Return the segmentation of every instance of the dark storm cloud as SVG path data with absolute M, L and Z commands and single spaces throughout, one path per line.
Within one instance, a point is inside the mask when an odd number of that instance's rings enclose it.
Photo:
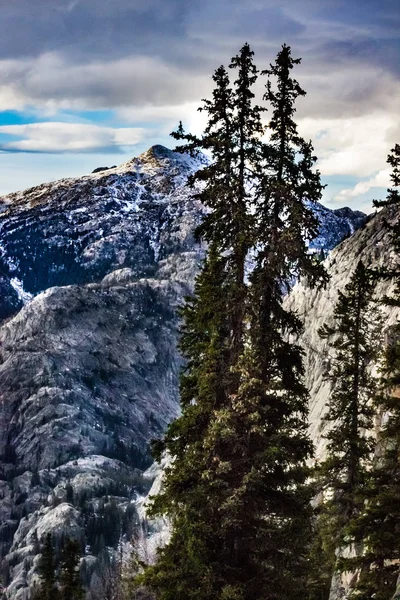
M 321 64 L 322 63 L 345 64 L 349 62 L 379 66 L 388 71 L 392 72 L 396 75 L 400 76 L 400 45 L 399 38 L 393 37 L 376 38 L 362 37 L 358 39 L 353 39 L 331 40 L 316 47 L 316 53 Z
M 283 42 L 291 44 L 295 55 L 304 57 L 300 73 L 308 87 L 308 114 L 342 116 L 384 107 L 400 76 L 399 44 L 400 12 L 397 0 L 72 0 L 19 0 L 2 3 L 0 27 L 0 103 L 4 106 L 10 104 L 86 109 L 154 105 L 176 105 L 197 100 L 209 92 L 211 72 L 221 63 L 227 64 L 246 39 L 255 47 L 258 66 L 266 68 Z
M 180 37 L 184 25 L 185 15 L 190 4 L 185 0 L 111 0 L 20 0 L 16 2 L 4 3 L 1 10 L 0 35 L 0 57 L 5 58 L 31 57 L 50 51 L 62 51 L 70 55 L 82 56 L 87 55 L 109 57 L 121 56 L 128 52 L 153 53 L 161 50 L 161 46 Z

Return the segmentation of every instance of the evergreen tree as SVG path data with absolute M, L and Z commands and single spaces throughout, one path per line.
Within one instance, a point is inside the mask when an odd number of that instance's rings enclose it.
M 39 596 L 41 600 L 55 600 L 58 596 L 58 591 L 56 587 L 56 578 L 55 573 L 56 565 L 53 544 L 51 534 L 47 534 L 45 540 L 38 567 L 40 577 L 41 581 L 39 591 Z
M 374 441 L 368 433 L 372 428 L 374 412 L 372 400 L 376 392 L 376 381 L 369 370 L 379 351 L 381 322 L 373 298 L 376 277 L 360 261 L 344 292 L 340 292 L 334 312 L 334 326 L 324 326 L 320 331 L 321 337 L 330 340 L 330 347 L 333 351 L 333 365 L 329 375 L 332 385 L 332 390 L 328 403 L 328 410 L 325 420 L 331 424 L 327 437 L 327 457 L 319 467 L 319 476 L 325 499 L 320 520 L 320 528 L 325 538 L 326 560 L 327 565 L 336 563 L 334 570 L 338 575 L 347 569 L 348 565 L 343 559 L 344 550 L 360 552 L 361 537 L 351 535 L 354 523 L 363 510 L 369 469 L 373 455 Z M 336 562 L 334 556 L 336 550 L 337 556 Z
M 137 580 L 150 586 L 160 600 L 242 600 L 304 598 L 306 557 L 310 516 L 310 493 L 305 483 L 307 475 L 305 463 L 312 450 L 306 431 L 307 394 L 302 381 L 303 370 L 300 347 L 287 341 L 287 335 L 299 332 L 300 326 L 295 316 L 282 308 L 284 292 L 291 284 L 294 272 L 316 280 L 322 269 L 306 256 L 307 250 L 299 232 L 312 238 L 318 229 L 302 196 L 312 202 L 320 197 L 319 174 L 312 171 L 311 147 L 295 136 L 296 128 L 293 120 L 287 120 L 283 146 L 267 148 L 262 142 L 261 108 L 253 105 L 253 89 L 258 73 L 247 43 L 229 65 L 239 73 L 231 90 L 226 70 L 222 67 L 216 71 L 213 100 L 204 102 L 210 121 L 201 139 L 185 134 L 181 126 L 174 136 L 187 142 L 182 151 L 212 150 L 213 162 L 192 177 L 191 184 L 204 183 L 197 195 L 210 210 L 198 232 L 209 244 L 208 254 L 196 283 L 194 296 L 184 307 L 181 349 L 188 363 L 181 379 L 182 417 L 171 424 L 163 441 L 154 446 L 158 459 L 166 449 L 174 459 L 166 471 L 164 488 L 154 501 L 153 513 L 167 515 L 172 521 L 172 541 L 160 552 L 158 563 Z M 257 260 L 250 286 L 246 285 L 244 267 L 250 249 Z M 296 94 L 284 94 L 279 104 L 287 103 L 285 115 L 293 116 Z M 287 70 L 295 65 L 286 46 Z M 272 212 L 275 218 L 272 227 L 267 217 Z
M 79 570 L 81 551 L 80 545 L 78 541 L 67 538 L 61 552 L 60 575 L 59 579 L 60 587 L 60 600 L 80 600 L 84 597 L 84 592 L 82 587 Z
M 387 341 L 381 373 L 380 384 L 375 400 L 376 409 L 383 419 L 381 430 L 379 434 L 374 467 L 369 476 L 365 495 L 367 500 L 364 509 L 353 522 L 350 530 L 351 536 L 363 539 L 363 552 L 357 557 L 346 561 L 344 567 L 358 573 L 358 580 L 350 597 L 359 600 L 390 600 L 393 595 L 400 572 L 400 549 L 399 545 L 400 527 L 400 426 L 399 392 L 400 384 L 400 325 L 396 324 L 387 333 Z M 397 143 L 387 159 L 393 170 L 391 177 L 393 184 L 385 201 L 375 202 L 376 206 L 394 207 L 397 213 L 400 207 L 400 147 Z M 398 263 L 390 271 L 384 270 L 380 275 L 386 278 L 396 277 L 397 289 L 394 296 L 384 299 L 384 303 L 400 308 L 400 267 Z M 400 249 L 400 226 L 398 217 L 388 223 L 391 233 L 392 242 L 398 256 Z
M 298 133 L 294 119 L 296 99 L 307 94 L 291 74 L 293 68 L 300 63 L 302 59 L 292 59 L 290 46 L 283 45 L 270 69 L 263 71 L 268 77 L 264 98 L 272 106 L 272 115 L 268 127 L 270 134 L 270 143 L 262 145 L 264 160 L 261 164 L 262 170 L 258 192 L 258 215 L 256 240 L 263 246 L 258 256 L 258 272 L 264 271 L 264 277 L 274 283 L 276 290 L 272 294 L 280 303 L 283 294 L 293 282 L 293 276 L 305 276 L 311 283 L 326 278 L 323 266 L 315 263 L 315 257 L 307 251 L 309 241 L 317 237 L 319 230 L 319 222 L 311 207 L 321 199 L 322 191 L 324 187 L 321 183 L 319 171 L 314 169 L 316 158 L 313 154 L 312 143 L 304 140 Z M 268 296 L 271 291 L 264 286 L 264 295 Z
M 203 204 L 211 209 L 197 231 L 197 235 L 209 243 L 215 244 L 215 249 L 226 257 L 226 277 L 229 284 L 226 289 L 229 299 L 231 363 L 236 363 L 243 346 L 243 329 L 246 288 L 244 282 L 245 260 L 252 242 L 252 215 L 249 209 L 249 189 L 254 185 L 254 172 L 261 146 L 260 138 L 265 131 L 261 121 L 262 107 L 253 104 L 254 94 L 252 89 L 257 79 L 258 71 L 253 61 L 254 53 L 246 43 L 237 56 L 232 58 L 230 69 L 237 69 L 237 77 L 232 90 L 226 69 L 222 66 L 217 69 L 213 77 L 216 86 L 213 92 L 213 100 L 204 100 L 204 105 L 198 110 L 208 112 L 208 123 L 201 138 L 185 133 L 181 124 L 177 132 L 171 134 L 178 140 L 184 140 L 188 143 L 177 148 L 178 152 L 197 152 L 203 150 L 212 150 L 212 160 L 211 164 L 193 174 L 188 183 L 193 186 L 199 181 L 206 184 L 197 195 Z M 237 387 L 237 381 L 231 384 Z
M 388 190 L 388 194 L 386 199 L 382 201 L 374 201 L 374 206 L 379 207 L 397 205 L 400 203 L 400 144 L 395 144 L 394 148 L 391 151 L 387 159 L 387 163 L 391 166 L 392 170 L 391 175 L 391 179 L 393 187 Z M 392 226 L 393 240 L 398 250 L 400 243 L 399 237 L 395 234 L 399 232 L 400 225 L 398 221 Z
M 157 564 L 145 573 L 144 582 L 158 592 L 160 598 L 179 600 L 196 598 L 206 600 L 217 598 L 222 585 L 217 573 L 222 540 L 219 529 L 217 490 L 210 489 L 213 483 L 206 476 L 212 448 L 206 443 L 208 430 L 215 415 L 215 407 L 226 405 L 227 400 L 228 358 L 230 354 L 228 319 L 226 309 L 228 296 L 224 293 L 225 279 L 225 261 L 217 252 L 213 244 L 210 249 L 202 270 L 196 281 L 194 298 L 189 298 L 183 310 L 184 324 L 182 330 L 181 349 L 188 362 L 181 379 L 181 396 L 182 416 L 171 424 L 163 441 L 154 445 L 156 459 L 161 457 L 161 452 L 166 448 L 175 459 L 170 468 L 166 468 L 164 490 L 154 501 L 153 512 L 166 513 L 172 521 L 173 530 L 171 542 L 161 552 Z
M 352 536 L 362 540 L 363 552 L 357 557 L 344 561 L 344 568 L 358 574 L 357 582 L 349 598 L 360 600 L 391 600 L 400 572 L 400 550 L 399 545 L 400 525 L 400 416 L 398 391 L 400 386 L 400 326 L 396 326 L 392 332 L 395 340 L 386 348 L 380 391 L 375 400 L 380 413 L 391 415 L 380 433 L 374 467 L 369 477 L 365 493 L 366 503 L 364 509 L 352 523 L 349 529 Z
M 261 157 L 256 165 L 258 183 L 254 200 L 256 208 L 253 224 L 255 266 L 251 274 L 246 310 L 247 325 L 244 350 L 236 368 L 239 378 L 239 387 L 228 406 L 218 410 L 210 431 L 212 447 L 217 458 L 209 467 L 214 479 L 220 478 L 227 486 L 220 505 L 221 526 L 226 547 L 226 562 L 233 592 L 242 598 L 304 598 L 308 557 L 307 552 L 310 530 L 310 490 L 305 484 L 308 472 L 306 462 L 312 453 L 312 446 L 307 434 L 308 395 L 303 383 L 302 350 L 288 338 L 300 332 L 301 326 L 295 315 L 283 308 L 283 297 L 293 281 L 293 274 L 307 276 L 312 282 L 322 276 L 324 270 L 308 256 L 304 239 L 314 238 L 319 227 L 306 201 L 314 202 L 320 199 L 322 189 L 318 172 L 311 171 L 315 160 L 311 155 L 311 146 L 299 137 L 292 117 L 297 96 L 304 93 L 290 74 L 291 68 L 300 61 L 292 59 L 290 48 L 284 45 L 268 75 L 276 77 L 278 90 L 275 95 L 269 82 L 267 98 L 274 109 L 270 124 L 271 144 L 260 146 Z
M 389 217 L 390 221 L 386 220 L 386 225 L 391 233 L 391 240 L 396 254 L 400 255 L 400 220 L 398 216 L 398 212 L 400 204 L 400 144 L 395 144 L 388 157 L 387 162 L 392 168 L 391 177 L 392 187 L 387 190 L 387 199 L 373 202 L 376 208 L 387 207 L 386 215 Z M 398 264 L 390 269 L 386 267 L 381 268 L 379 274 L 384 279 L 394 279 L 397 283 L 397 288 L 395 297 L 391 298 L 385 298 L 384 301 L 388 306 L 399 306 L 400 302 L 400 267 Z

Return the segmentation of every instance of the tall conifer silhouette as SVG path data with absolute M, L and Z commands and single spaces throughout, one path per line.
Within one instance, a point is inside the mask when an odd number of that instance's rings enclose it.
M 376 378 L 371 374 L 371 369 L 378 359 L 381 343 L 381 321 L 374 295 L 376 276 L 360 261 L 344 290 L 339 292 L 339 297 L 334 310 L 334 324 L 330 326 L 325 325 L 320 331 L 321 336 L 329 341 L 331 366 L 328 376 L 331 381 L 332 389 L 328 402 L 328 410 L 325 419 L 328 424 L 326 459 L 319 465 L 319 476 L 324 501 L 321 509 L 320 526 L 325 538 L 324 543 L 332 568 L 335 585 L 340 581 L 342 573 L 348 570 L 348 561 L 343 557 L 360 553 L 362 549 L 362 536 L 351 534 L 355 522 L 364 509 L 365 498 L 375 443 L 371 433 L 375 411 L 373 400 L 377 390 Z
M 160 552 L 157 564 L 147 569 L 140 581 L 150 586 L 160 600 L 273 600 L 305 598 L 306 558 L 310 526 L 310 493 L 305 483 L 307 475 L 306 462 L 313 451 L 306 432 L 307 395 L 303 382 L 302 350 L 287 337 L 300 331 L 299 320 L 282 306 L 283 298 L 295 275 L 305 275 L 313 282 L 323 273 L 320 264 L 309 256 L 301 233 L 311 240 L 319 229 L 306 202 L 318 201 L 322 190 L 311 147 L 298 136 L 293 118 L 294 103 L 301 89 L 289 75 L 294 62 L 288 47 L 284 46 L 269 74 L 277 79 L 277 88 L 294 86 L 292 91 L 274 94 L 269 84 L 267 96 L 274 110 L 271 122 L 272 143 L 263 142 L 262 108 L 254 104 L 253 88 L 258 76 L 250 47 L 246 43 L 229 66 L 237 75 L 232 87 L 226 70 L 221 66 L 214 75 L 215 87 L 212 100 L 205 101 L 201 109 L 208 114 L 208 124 L 201 138 L 185 133 L 181 124 L 173 136 L 186 142 L 178 151 L 211 150 L 212 162 L 191 177 L 190 183 L 197 191 L 198 198 L 210 209 L 197 233 L 210 244 L 194 292 L 184 307 L 181 348 L 187 362 L 181 381 L 182 416 L 170 426 L 163 440 L 154 445 L 158 459 L 166 449 L 173 461 L 166 471 L 164 489 L 154 500 L 153 514 L 166 514 L 172 521 L 172 541 Z M 250 256 L 256 264 L 247 282 L 245 264 Z
M 386 332 L 386 344 L 381 371 L 379 389 L 374 399 L 377 412 L 383 419 L 373 466 L 368 478 L 365 493 L 365 505 L 363 511 L 351 522 L 350 535 L 362 541 L 362 552 L 357 556 L 344 562 L 344 568 L 356 572 L 357 582 L 349 598 L 360 600 L 385 600 L 398 596 L 393 596 L 400 573 L 400 550 L 399 546 L 400 526 L 400 422 L 399 392 L 400 386 L 400 326 L 397 322 Z M 391 214 L 388 224 L 391 235 L 391 240 L 396 253 L 396 260 L 391 269 L 384 269 L 381 273 L 381 277 L 394 280 L 398 286 L 393 296 L 382 299 L 384 303 L 390 306 L 400 308 L 400 221 L 398 214 L 400 207 L 400 145 L 396 144 L 389 155 L 387 161 L 392 167 L 391 180 L 393 185 L 388 191 L 387 200 L 374 202 L 377 207 L 388 207 Z

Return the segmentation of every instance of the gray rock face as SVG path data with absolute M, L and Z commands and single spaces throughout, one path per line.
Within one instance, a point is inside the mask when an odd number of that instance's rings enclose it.
M 148 442 L 158 436 L 177 412 L 178 402 L 177 395 L 180 360 L 176 349 L 177 323 L 174 310 L 188 289 L 186 285 L 161 280 L 126 282 L 126 273 L 123 287 L 118 281 L 51 289 L 38 296 L 0 329 L 0 395 L 2 427 L 0 441 L 2 480 L 0 484 L 1 505 L 0 512 L 2 546 L 10 564 L 29 563 L 31 540 L 34 531 L 43 540 L 43 520 L 50 519 L 56 536 L 58 530 L 73 535 L 76 523 L 85 531 L 88 512 L 97 511 L 96 499 L 109 495 L 119 507 L 116 521 L 123 522 L 129 505 L 132 517 L 135 501 L 148 487 L 141 477 L 142 471 L 151 464 Z M 54 514 L 58 502 L 69 502 L 79 516 L 69 523 L 64 518 L 65 512 Z M 128 532 L 129 526 L 118 525 L 117 537 Z M 88 535 L 85 541 L 90 547 L 95 544 L 95 537 Z
M 37 577 L 37 559 L 33 558 L 46 534 L 52 532 L 57 545 L 64 534 L 79 539 L 86 551 L 81 570 L 88 585 L 104 548 L 115 546 L 121 536 L 129 537 L 140 520 L 144 497 L 150 488 L 156 471 L 150 468 L 149 440 L 158 437 L 178 411 L 178 379 L 181 362 L 177 349 L 178 325 L 177 308 L 191 291 L 203 250 L 194 242 L 193 231 L 205 212 L 192 192 L 185 186 L 188 175 L 207 159 L 179 155 L 157 145 L 130 162 L 80 178 L 50 183 L 0 199 L 0 396 L 0 548 L 3 574 L 10 599 L 24 600 Z M 361 216 L 352 212 L 338 215 L 319 205 L 322 218 L 321 235 L 312 248 L 328 250 L 360 224 Z M 293 296 L 301 311 L 307 292 L 296 291 Z M 155 525 L 154 534 L 160 538 L 159 525 Z
M 329 356 L 327 341 L 319 338 L 318 331 L 323 324 L 332 325 L 334 306 L 338 298 L 338 293 L 349 281 L 360 259 L 367 266 L 373 268 L 384 266 L 389 268 L 398 264 L 399 258 L 394 251 L 386 223 L 399 219 L 399 210 L 385 209 L 372 218 L 350 238 L 344 241 L 331 252 L 325 263 L 331 279 L 325 289 L 309 289 L 301 282 L 297 283 L 286 300 L 286 306 L 295 311 L 304 324 L 304 332 L 299 340 L 305 350 L 305 360 L 306 382 L 311 395 L 310 418 L 311 435 L 316 445 L 318 455 L 322 455 L 324 451 L 323 426 L 322 419 L 326 411 L 326 405 L 331 385 L 325 378 Z M 385 317 L 384 328 L 389 328 L 400 316 L 395 308 L 382 308 Z M 391 292 L 394 285 L 390 282 L 381 281 L 376 287 L 376 298 L 380 299 Z
M 316 448 L 316 456 L 320 459 L 324 458 L 326 443 L 324 436 L 327 424 L 323 419 L 325 415 L 332 384 L 326 378 L 330 358 L 327 342 L 319 337 L 318 329 L 325 324 L 332 325 L 334 307 L 338 298 L 338 293 L 350 280 L 359 260 L 363 261 L 366 266 L 376 268 L 384 266 L 389 269 L 399 267 L 400 257 L 394 252 L 387 224 L 399 220 L 400 210 L 392 208 L 383 210 L 368 222 L 350 238 L 346 240 L 333 250 L 325 263 L 331 279 L 325 289 L 310 290 L 300 282 L 294 288 L 286 300 L 286 306 L 295 311 L 304 323 L 304 331 L 299 340 L 305 351 L 305 361 L 306 383 L 310 393 L 310 432 Z M 346 598 L 352 579 L 352 574 L 346 574 L 342 577 L 335 576 L 332 582 L 330 600 L 341 600 Z M 388 338 L 390 335 L 390 328 L 400 320 L 400 309 L 393 307 L 382 307 L 383 321 L 383 330 Z M 393 282 L 381 281 L 377 286 L 375 293 L 376 300 L 380 300 L 386 295 L 390 296 L 394 288 Z M 374 435 L 378 435 L 381 421 L 388 415 L 380 415 L 375 424 Z M 372 373 L 376 372 L 376 365 L 370 365 Z

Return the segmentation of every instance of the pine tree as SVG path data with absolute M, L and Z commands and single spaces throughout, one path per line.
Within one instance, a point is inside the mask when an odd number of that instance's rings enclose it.
M 378 207 L 387 206 L 398 205 L 400 201 L 400 144 L 395 144 L 394 148 L 391 151 L 387 159 L 387 163 L 391 166 L 392 170 L 391 175 L 391 179 L 393 187 L 388 190 L 387 198 L 383 201 L 374 201 L 374 206 Z M 392 229 L 394 243 L 398 249 L 400 243 L 399 238 L 396 234 L 399 230 L 400 224 L 397 222 Z
M 350 531 L 351 535 L 362 540 L 363 552 L 358 556 L 344 562 L 344 567 L 358 574 L 357 582 L 349 598 L 360 600 L 391 600 L 400 572 L 399 568 L 400 554 L 399 543 L 400 523 L 400 417 L 398 392 L 400 385 L 400 327 L 396 326 L 392 332 L 394 340 L 386 349 L 379 393 L 375 399 L 379 412 L 389 414 L 389 419 L 380 433 L 374 467 L 369 476 L 365 496 L 366 503 L 364 509 L 351 524 Z
M 188 142 L 176 149 L 181 152 L 196 152 L 200 150 L 211 150 L 213 159 L 210 165 L 196 172 L 188 181 L 192 186 L 199 182 L 207 183 L 197 195 L 203 204 L 211 209 L 197 231 L 197 235 L 209 243 L 215 244 L 218 251 L 226 256 L 226 266 L 230 307 L 231 364 L 236 362 L 243 346 L 243 329 L 246 288 L 244 282 L 245 260 L 252 242 L 252 216 L 249 210 L 249 191 L 254 181 L 254 168 L 261 145 L 260 139 L 265 130 L 260 118 L 264 108 L 253 104 L 254 95 L 252 88 L 257 81 L 258 71 L 253 61 L 254 53 L 246 43 L 237 56 L 233 57 L 230 64 L 231 69 L 236 69 L 238 74 L 232 90 L 226 69 L 222 66 L 217 69 L 213 77 L 216 86 L 213 92 L 213 100 L 204 100 L 204 105 L 198 110 L 207 112 L 209 119 L 202 138 L 197 138 L 184 132 L 182 126 L 172 134 L 174 138 Z
M 311 170 L 315 160 L 311 155 L 311 144 L 307 144 L 299 137 L 292 117 L 297 96 L 304 93 L 290 74 L 292 67 L 301 61 L 292 59 L 290 48 L 284 45 L 274 64 L 266 73 L 275 78 L 278 92 L 274 93 L 269 80 L 266 97 L 274 109 L 270 123 L 271 143 L 260 147 L 261 159 L 256 165 L 258 183 L 255 194 L 256 215 L 253 226 L 255 254 L 247 301 L 247 331 L 245 349 L 238 364 L 240 386 L 228 410 L 220 412 L 219 419 L 215 421 L 213 439 L 230 491 L 220 509 L 226 529 L 225 538 L 231 540 L 230 570 L 236 569 L 234 581 L 247 583 L 241 592 L 245 598 L 304 598 L 310 525 L 310 490 L 305 484 L 308 471 L 305 463 L 312 453 L 312 446 L 307 434 L 308 395 L 303 383 L 302 350 L 288 338 L 300 332 L 301 326 L 295 315 L 283 308 L 283 298 L 293 281 L 293 275 L 303 275 L 314 281 L 322 276 L 324 270 L 308 256 L 304 238 L 312 239 L 317 233 L 318 225 L 305 201 L 314 202 L 320 199 L 322 189 L 318 173 Z
M 319 171 L 314 169 L 316 158 L 313 154 L 312 143 L 304 140 L 298 133 L 294 117 L 296 111 L 295 104 L 298 97 L 304 97 L 306 93 L 291 75 L 292 69 L 302 61 L 292 58 L 290 46 L 283 45 L 270 69 L 263 71 L 268 77 L 264 99 L 269 102 L 273 109 L 268 128 L 271 133 L 270 143 L 263 145 L 264 160 L 261 164 L 263 171 L 258 191 L 258 205 L 260 217 L 258 221 L 257 239 L 265 248 L 259 253 L 258 262 L 267 271 L 266 265 L 270 264 L 268 271 L 269 280 L 274 281 L 277 290 L 274 294 L 278 300 L 293 282 L 293 276 L 304 276 L 312 283 L 326 278 L 323 265 L 316 265 L 314 256 L 307 251 L 308 243 L 319 234 L 319 221 L 312 209 L 313 204 L 320 200 L 324 186 L 321 184 Z
M 387 333 L 387 342 L 382 364 L 379 388 L 374 400 L 378 414 L 384 417 L 382 429 L 379 434 L 374 466 L 367 481 L 368 485 L 365 492 L 366 502 L 364 509 L 351 525 L 350 532 L 353 536 L 362 539 L 363 551 L 358 557 L 347 561 L 344 566 L 358 573 L 358 580 L 349 598 L 360 600 L 390 600 L 393 595 L 400 572 L 400 550 L 398 541 L 400 534 L 400 428 L 399 390 L 400 386 L 400 325 L 396 324 Z M 394 207 L 397 212 L 400 207 L 400 147 L 397 143 L 388 158 L 388 162 L 393 168 L 391 179 L 393 184 L 385 201 L 375 202 L 376 206 Z M 383 299 L 384 303 L 391 306 L 400 307 L 400 271 L 398 263 L 390 270 L 384 270 L 379 274 L 386 279 L 396 278 L 397 289 L 393 297 Z M 400 250 L 400 225 L 398 217 L 388 224 L 391 234 L 391 240 L 398 256 Z
M 60 575 L 59 579 L 60 587 L 60 600 L 81 600 L 84 595 L 79 572 L 79 567 L 81 552 L 79 541 L 68 539 L 65 542 L 61 552 Z
M 55 600 L 58 596 L 58 591 L 56 587 L 56 581 L 55 570 L 56 568 L 53 544 L 51 534 L 47 534 L 45 540 L 38 567 L 40 577 L 41 581 L 39 589 L 39 597 L 43 600 Z
M 181 349 L 188 362 L 181 380 L 181 396 L 182 416 L 171 424 L 163 441 L 154 447 L 156 458 L 161 458 L 161 452 L 166 448 L 175 459 L 171 467 L 166 469 L 164 490 L 154 501 L 153 512 L 166 513 L 172 521 L 173 530 L 171 542 L 162 550 L 157 564 L 145 573 L 144 581 L 159 593 L 160 598 L 179 600 L 196 598 L 210 600 L 216 597 L 221 585 L 217 578 L 217 567 L 221 543 L 218 525 L 218 498 L 214 498 L 210 483 L 205 476 L 210 458 L 210 448 L 206 446 L 205 440 L 217 406 L 225 405 L 227 400 L 228 358 L 230 351 L 228 321 L 226 307 L 228 298 L 224 292 L 225 281 L 224 260 L 212 245 L 196 283 L 194 297 L 188 300 L 183 310 L 184 324 L 182 331 Z
M 388 157 L 387 162 L 392 168 L 391 177 L 392 187 L 387 190 L 387 198 L 384 200 L 375 200 L 373 204 L 378 208 L 385 207 L 388 209 L 386 214 L 393 217 L 390 222 L 386 220 L 386 225 L 391 233 L 391 242 L 396 253 L 400 254 L 400 220 L 398 216 L 398 212 L 400 204 L 400 144 L 395 144 Z M 393 279 L 398 282 L 395 297 L 391 298 L 385 298 L 384 301 L 388 306 L 399 306 L 400 302 L 400 266 L 398 265 L 391 269 L 384 267 L 380 269 L 379 274 L 384 279 Z
M 232 329 L 233 333 L 233 353 L 231 361 L 235 365 L 243 348 L 243 336 L 245 301 L 246 294 L 244 280 L 245 260 L 251 244 L 252 229 L 253 223 L 248 209 L 249 195 L 247 188 L 253 185 L 254 177 L 260 157 L 261 144 L 260 136 L 265 132 L 261 122 L 261 114 L 264 109 L 257 105 L 253 106 L 254 95 L 252 88 L 257 81 L 258 71 L 253 61 L 254 53 L 246 43 L 238 55 L 232 58 L 230 69 L 237 69 L 238 74 L 235 83 L 235 102 L 236 112 L 234 116 L 234 134 L 231 147 L 236 169 L 235 219 L 236 227 L 234 233 L 232 260 L 236 277 L 234 284 L 235 296 L 233 303 L 234 308 Z M 230 391 L 235 394 L 236 389 Z
M 360 260 L 344 292 L 340 292 L 334 312 L 334 326 L 324 326 L 320 331 L 321 337 L 329 340 L 333 351 L 332 366 L 329 377 L 332 383 L 332 390 L 328 403 L 328 410 L 325 420 L 331 424 L 327 436 L 327 457 L 318 468 L 322 492 L 325 496 L 320 523 L 320 527 L 325 539 L 324 545 L 327 550 L 327 564 L 332 563 L 337 577 L 348 568 L 348 563 L 342 558 L 345 551 L 360 553 L 361 537 L 353 535 L 355 522 L 363 510 L 369 469 L 373 455 L 374 441 L 367 432 L 371 431 L 375 410 L 371 402 L 376 392 L 376 380 L 370 373 L 370 366 L 376 361 L 380 346 L 381 321 L 373 297 L 375 286 L 375 277 Z M 336 550 L 338 560 L 333 559 Z
M 216 84 L 212 100 L 204 104 L 210 121 L 201 140 L 184 133 L 181 125 L 174 137 L 186 141 L 182 151 L 213 150 L 213 162 L 192 177 L 191 184 L 204 183 L 197 195 L 210 210 L 198 232 L 209 244 L 208 254 L 196 283 L 194 296 L 184 307 L 181 349 L 188 362 L 181 381 L 182 416 L 170 426 L 163 441 L 154 446 L 158 459 L 166 449 L 174 459 L 165 476 L 164 491 L 154 500 L 153 513 L 167 515 L 172 521 L 172 541 L 159 553 L 159 561 L 138 580 L 150 586 L 160 600 L 242 600 L 304 598 L 306 557 L 310 519 L 310 493 L 305 483 L 307 475 L 306 460 L 311 454 L 311 444 L 306 433 L 307 394 L 302 381 L 303 369 L 300 347 L 287 341 L 287 336 L 301 330 L 297 318 L 282 308 L 284 292 L 292 283 L 294 274 L 306 275 L 315 281 L 322 269 L 309 257 L 300 233 L 313 238 L 318 227 L 303 199 L 319 200 L 321 189 L 318 173 L 312 171 L 311 147 L 295 136 L 295 123 L 288 120 L 279 148 L 262 144 L 261 108 L 253 105 L 253 89 L 258 73 L 247 43 L 229 65 L 239 73 L 231 90 L 227 73 L 222 66 L 213 77 Z M 244 267 L 250 249 L 257 261 L 250 285 L 246 285 Z M 279 106 L 291 116 L 296 95 L 282 95 Z M 288 69 L 294 64 L 286 46 Z M 275 218 L 272 227 L 267 218 L 272 211 Z

